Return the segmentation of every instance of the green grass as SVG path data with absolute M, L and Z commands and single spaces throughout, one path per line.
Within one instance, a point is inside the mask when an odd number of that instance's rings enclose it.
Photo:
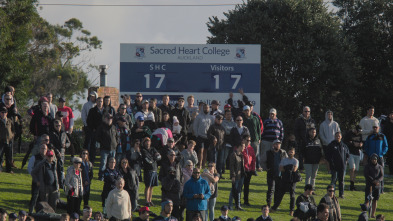
M 31 178 L 27 172 L 26 167 L 23 170 L 19 169 L 14 169 L 15 174 L 0 173 L 0 208 L 5 208 L 9 212 L 15 212 L 21 210 L 28 210 L 28 205 L 30 200 Z M 250 190 L 250 207 L 242 206 L 246 211 L 229 211 L 229 217 L 238 216 L 245 220 L 248 218 L 256 218 L 261 215 L 260 206 L 266 203 L 266 193 L 267 189 L 266 178 L 266 172 L 261 172 L 257 177 L 253 176 L 251 181 Z M 362 171 L 359 171 L 357 187 L 359 191 L 349 191 L 349 175 L 346 176 L 345 199 L 339 199 L 343 220 L 356 220 L 360 212 L 359 204 L 364 202 L 364 191 L 365 186 Z M 387 220 L 393 220 L 393 213 L 392 206 L 393 195 L 392 191 L 393 183 L 393 178 L 385 178 L 385 194 L 381 195 L 380 199 L 378 202 L 377 214 L 384 214 Z M 97 180 L 97 173 L 98 169 L 96 164 L 94 172 L 94 179 L 92 183 L 92 187 L 89 204 L 93 207 L 93 211 L 101 211 L 101 194 L 103 183 Z M 318 204 L 326 192 L 326 187 L 330 181 L 330 175 L 327 174 L 325 165 L 321 165 L 317 178 L 316 185 L 316 191 L 317 195 L 313 196 Z M 218 197 L 216 206 L 215 217 L 220 216 L 220 206 L 228 204 L 229 193 L 231 186 L 229 179 L 219 180 L 218 189 Z M 271 215 L 274 220 L 290 220 L 289 211 L 289 195 L 286 193 L 279 210 Z M 153 201 L 155 205 L 160 205 L 161 191 L 160 186 L 154 188 Z M 142 182 L 139 190 L 140 196 L 139 204 L 144 204 L 144 186 Z M 296 196 L 303 192 L 304 180 L 297 184 Z M 20 168 L 23 155 L 17 154 L 15 158 L 17 166 Z M 151 207 L 151 210 L 158 214 L 160 211 L 160 206 Z M 66 200 L 64 192 L 61 189 L 61 199 Z M 67 166 L 70 165 L 69 160 L 69 156 L 67 156 Z M 228 178 L 228 173 L 223 176 Z M 58 210 L 58 213 L 66 212 Z

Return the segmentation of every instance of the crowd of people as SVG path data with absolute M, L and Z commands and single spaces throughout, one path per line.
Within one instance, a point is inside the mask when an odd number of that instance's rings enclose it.
M 149 207 L 155 206 L 152 199 L 154 190 L 160 183 L 162 192 L 161 214 L 152 220 L 217 220 L 214 211 L 217 197 L 219 193 L 219 179 L 229 179 L 232 185 L 227 206 L 223 206 L 218 220 L 230 220 L 228 210 L 244 210 L 242 205 L 251 206 L 249 198 L 251 178 L 266 170 L 268 190 L 266 194 L 266 204 L 261 207 L 262 213 L 256 220 L 273 220 L 268 214 L 277 211 L 286 192 L 290 195 L 289 215 L 300 220 L 341 220 L 342 215 L 338 198 L 344 198 L 344 181 L 348 165 L 350 176 L 350 191 L 357 191 L 356 178 L 360 165 L 364 164 L 364 176 L 366 181 L 365 198 L 362 208 L 371 209 L 370 217 L 375 218 L 378 198 L 384 193 L 384 164 L 387 159 L 390 174 L 393 173 L 392 150 L 388 151 L 389 144 L 393 144 L 393 111 L 383 123 L 374 117 L 374 106 L 367 107 L 367 114 L 356 127 L 342 135 L 339 124 L 333 120 L 333 112 L 328 110 L 323 121 L 318 128 L 310 113 L 310 107 L 306 106 L 295 122 L 294 130 L 284 142 L 284 123 L 277 118 L 277 109 L 270 109 L 268 118 L 263 120 L 259 114 L 253 111 L 253 103 L 249 101 L 243 90 L 238 90 L 242 97 L 235 106 L 232 92 L 222 111 L 218 101 L 214 100 L 209 104 L 200 101 L 195 107 L 195 97 L 178 97 L 176 105 L 170 105 L 170 95 L 164 95 L 160 106 L 156 99 L 144 100 L 141 93 L 136 93 L 133 104 L 130 94 L 122 96 L 123 101 L 116 110 L 111 104 L 110 96 L 98 97 L 97 92 L 91 91 L 81 113 L 85 142 L 82 152 L 77 154 L 73 146 L 72 136 L 74 124 L 74 114 L 64 98 L 58 98 L 58 106 L 52 103 L 53 95 L 49 93 L 39 99 L 38 105 L 31 107 L 28 112 L 31 116 L 29 129 L 34 138 L 25 156 L 24 163 L 28 160 L 28 172 L 32 175 L 31 196 L 28 213 L 21 211 L 18 215 L 30 219 L 26 214 L 33 214 L 38 204 L 54 212 L 59 208 L 66 208 L 67 214 L 62 214 L 62 220 L 78 220 L 81 214 L 81 220 L 130 220 L 133 212 L 139 211 L 140 216 L 134 219 L 148 220 L 151 215 Z M 0 166 L 2 171 L 3 159 L 5 154 L 5 172 L 13 173 L 13 144 L 21 132 L 21 117 L 17 110 L 14 87 L 8 86 L 1 98 L 0 113 Z M 98 154 L 100 155 L 98 180 L 104 182 L 101 196 L 103 209 L 92 218 L 92 209 L 89 205 L 90 187 L 94 177 L 93 168 Z M 315 203 L 316 180 L 320 163 L 325 160 L 332 180 L 319 204 Z M 295 198 L 296 183 L 303 179 L 301 173 L 305 173 L 304 193 Z M 138 192 L 141 181 L 145 184 L 144 203 L 142 205 Z M 64 169 L 66 151 L 71 154 L 72 165 Z M 60 200 L 60 189 L 64 189 L 68 202 Z M 0 214 L 7 214 L 6 210 L 1 210 Z M 83 200 L 83 211 L 79 210 Z M 336 186 L 339 194 L 335 196 Z

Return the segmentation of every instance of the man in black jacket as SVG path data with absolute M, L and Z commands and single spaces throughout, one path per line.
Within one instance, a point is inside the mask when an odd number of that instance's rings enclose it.
M 310 107 L 306 106 L 305 106 L 301 115 L 296 119 L 294 127 L 294 132 L 296 139 L 297 142 L 300 148 L 305 146 L 307 132 L 309 128 L 315 127 L 315 121 L 311 118 L 310 111 Z M 299 165 L 299 169 L 301 172 L 304 168 L 303 163 L 303 157 L 302 155 L 303 151 L 301 148 L 298 154 Z
M 219 114 L 218 113 L 215 117 L 215 123 L 210 126 L 207 132 L 207 134 L 210 144 L 210 146 L 208 150 L 208 161 L 211 162 L 217 163 L 218 150 L 219 151 L 226 147 L 224 147 L 225 128 L 222 125 L 223 120 L 223 116 Z
M 107 159 L 110 157 L 115 157 L 116 152 L 116 148 L 119 142 L 119 138 L 116 127 L 112 123 L 113 117 L 111 114 L 107 113 L 104 116 L 103 124 L 97 129 L 96 137 L 98 142 L 100 143 L 100 148 L 101 158 L 99 175 L 99 179 L 103 181 L 103 172 L 105 171 L 106 167 Z
M 172 215 L 178 219 L 179 221 L 181 216 L 180 211 L 180 202 L 181 202 L 180 198 L 180 194 L 181 184 L 179 179 L 177 179 L 176 174 L 176 169 L 173 167 L 169 167 L 167 171 L 167 175 L 162 181 L 162 200 L 169 199 L 171 199 L 173 203 L 173 208 Z
M 329 163 L 331 171 L 331 184 L 335 186 L 337 180 L 338 178 L 339 184 L 339 196 L 340 198 L 344 198 L 344 179 L 345 175 L 346 167 L 349 157 L 349 151 L 347 146 L 341 141 L 342 137 L 341 132 L 336 132 L 335 136 L 335 140 L 334 140 L 328 145 L 327 150 L 325 155 L 326 159 Z
M 281 181 L 281 174 L 280 170 L 279 165 L 282 159 L 287 158 L 288 156 L 285 150 L 281 149 L 281 142 L 280 140 L 277 140 L 273 141 L 273 147 L 272 149 L 267 151 L 265 155 L 263 155 L 263 161 L 261 162 L 266 162 L 267 172 L 267 179 L 268 189 L 266 197 L 266 200 L 269 207 L 270 207 L 273 193 L 274 193 L 274 200 L 277 200 L 279 197 L 279 193 Z
M 379 164 L 378 163 L 378 155 L 374 153 L 371 157 L 370 163 L 365 166 L 364 171 L 364 175 L 366 180 L 365 199 L 365 204 L 368 205 L 370 204 L 368 196 L 371 194 L 373 199 L 372 202 L 372 206 L 371 217 L 375 219 L 375 214 L 377 205 L 377 201 L 379 200 L 381 188 L 381 183 L 383 180 L 384 176 L 384 172 L 383 167 Z
M 187 141 L 187 137 L 188 129 L 190 125 L 191 121 L 191 119 L 190 115 L 188 111 L 184 106 L 185 100 L 184 102 L 184 97 L 179 97 L 178 100 L 177 105 L 172 111 L 170 115 L 173 117 L 174 116 L 176 116 L 179 121 L 179 125 L 183 128 L 181 128 L 181 132 L 182 138 L 180 142 L 180 145 L 183 145 L 183 149 Z
M 88 114 L 87 121 L 87 126 L 92 133 L 90 148 L 89 153 L 89 160 L 93 163 L 94 163 L 96 154 L 96 141 L 97 135 L 96 137 L 97 130 L 102 123 L 104 109 L 103 108 L 103 98 L 99 96 L 96 100 L 96 106 L 90 109 Z

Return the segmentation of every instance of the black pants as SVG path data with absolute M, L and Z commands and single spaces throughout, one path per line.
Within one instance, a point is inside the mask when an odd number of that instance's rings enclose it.
M 281 177 L 267 177 L 268 190 L 267 193 L 266 200 L 267 204 L 271 204 L 273 194 L 274 194 L 274 198 L 275 200 L 279 198 L 279 193 L 281 182 Z
M 277 189 L 276 192 L 278 192 L 278 197 L 275 197 L 274 200 L 274 204 L 272 208 L 272 209 L 277 210 L 286 192 L 289 192 L 290 196 L 290 211 L 294 211 L 295 205 L 295 197 L 296 183 L 292 183 L 284 182 L 281 181 L 280 189 Z
M 33 211 L 36 205 L 39 195 L 39 186 L 38 188 L 35 182 L 32 182 L 31 189 L 31 196 L 32 194 L 31 199 L 29 205 L 29 213 L 33 213 Z
M 77 197 L 67 196 L 67 213 L 69 214 L 76 213 L 81 214 L 80 208 L 81 202 L 81 197 Z
M 195 214 L 200 214 L 202 218 L 202 221 L 207 221 L 205 220 L 206 216 L 206 212 L 205 210 L 199 211 L 186 210 L 186 221 L 190 221 L 194 220 L 192 219 Z
M 90 185 L 86 186 L 84 186 L 84 193 L 83 198 L 84 206 L 89 205 L 88 202 L 89 204 L 90 190 Z
M 11 166 L 12 164 L 12 160 L 13 150 L 12 148 L 13 146 L 11 141 L 9 144 L 5 143 L 0 143 L 0 171 L 2 170 L 3 156 L 5 156 L 6 168 L 5 172 L 10 172 L 12 168 Z
M 246 173 L 245 171 L 244 183 L 244 187 L 243 191 L 244 197 L 244 203 L 249 203 L 249 189 L 250 183 L 252 176 L 253 172 L 249 171 L 247 171 Z

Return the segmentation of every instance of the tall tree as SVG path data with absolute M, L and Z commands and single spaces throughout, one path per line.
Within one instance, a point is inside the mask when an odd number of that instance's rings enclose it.
M 359 85 L 357 92 L 361 98 L 358 104 L 363 107 L 371 104 L 376 106 L 376 113 L 389 113 L 393 108 L 393 104 L 391 101 L 391 92 L 393 89 L 393 29 L 392 25 L 393 17 L 393 0 L 372 0 L 368 1 L 358 0 L 336 0 L 332 2 L 338 9 L 337 14 L 341 20 L 342 29 L 345 36 L 352 46 L 355 60 L 354 69 L 358 74 L 356 80 L 363 83 Z
M 292 126 L 292 122 L 300 114 L 302 106 L 307 105 L 311 107 L 314 116 L 320 123 L 324 118 L 324 112 L 328 109 L 342 113 L 349 111 L 345 116 L 341 116 L 341 120 L 349 125 L 353 119 L 349 116 L 352 112 L 351 99 L 347 96 L 355 92 L 351 85 L 357 83 L 351 80 L 351 67 L 345 41 L 341 41 L 339 20 L 330 12 L 322 0 L 250 0 L 238 5 L 235 9 L 223 14 L 227 18 L 220 20 L 215 16 L 209 18 L 208 29 L 213 36 L 207 38 L 209 43 L 244 44 L 261 44 L 261 112 L 266 118 L 269 108 L 274 107 L 278 109 L 281 118 L 286 120 L 288 129 Z

